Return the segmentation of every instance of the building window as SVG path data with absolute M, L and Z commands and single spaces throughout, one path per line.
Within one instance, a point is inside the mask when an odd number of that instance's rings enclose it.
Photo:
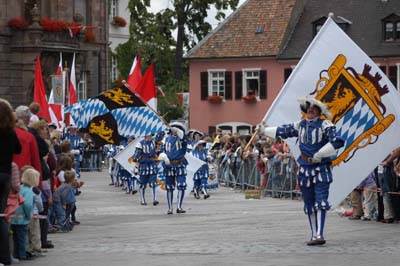
M 224 97 L 225 97 L 225 71 L 209 71 L 209 95 L 218 95 Z
M 111 80 L 113 81 L 117 80 L 118 76 L 117 78 L 118 73 L 117 66 L 117 59 L 115 55 L 114 54 L 111 58 Z
M 78 22 L 84 25 L 87 23 L 86 18 L 87 17 L 86 2 L 85 0 L 84 1 L 80 0 L 75 0 L 74 3 L 74 15 L 75 15 L 79 14 L 81 16 L 79 16 L 82 21 L 80 21 Z
M 399 86 L 400 85 L 399 78 L 399 68 L 400 64 L 394 66 L 393 65 L 388 67 L 388 77 L 389 79 L 398 91 L 400 89 Z
M 286 82 L 293 71 L 293 68 L 285 68 L 284 71 L 284 81 Z
M 265 32 L 264 31 L 264 25 L 261 24 L 256 26 L 256 30 L 255 33 L 257 34 Z
M 387 41 L 389 41 L 393 40 L 393 32 L 394 26 L 392 22 L 386 22 L 385 25 L 385 35 L 384 39 Z
M 118 16 L 119 15 L 118 12 L 118 0 L 112 0 L 111 3 L 111 13 L 112 17 Z
M 383 26 L 383 40 L 386 41 L 399 41 L 400 39 L 400 16 L 396 14 L 393 13 L 387 17 L 382 20 Z
M 81 72 L 80 79 L 80 80 L 77 86 L 77 93 L 78 101 L 81 101 L 87 99 L 87 72 Z
M 260 86 L 260 70 L 244 70 L 243 75 L 243 95 L 256 94 L 254 95 L 259 96 Z
M 395 37 L 398 41 L 400 38 L 400 22 L 397 22 L 396 25 L 396 32 Z

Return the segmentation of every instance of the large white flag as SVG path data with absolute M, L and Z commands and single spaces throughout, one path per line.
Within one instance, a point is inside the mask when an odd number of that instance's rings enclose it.
M 130 143 L 120 152 L 113 158 L 129 172 L 133 175 L 135 166 L 131 159 L 132 156 L 134 155 L 137 144 L 142 138 L 137 138 Z M 187 177 L 186 181 L 187 185 L 187 189 L 186 190 L 190 191 L 193 187 L 193 178 L 198 169 L 205 164 L 203 161 L 193 156 L 191 153 L 187 152 L 185 157 L 188 162 L 187 169 Z M 159 166 L 158 183 L 160 183 L 163 188 L 165 187 L 164 182 L 165 184 L 165 178 L 163 175 L 163 169 L 160 162 Z
M 398 92 L 385 75 L 376 65 L 336 24 L 329 16 L 326 22 L 308 48 L 264 118 L 265 123 L 270 126 L 277 126 L 300 120 L 300 110 L 297 99 L 302 96 L 311 95 L 325 103 L 329 107 L 332 114 L 331 120 L 335 123 L 339 134 L 345 139 L 345 146 L 339 150 L 337 158 L 334 162 L 333 177 L 329 198 L 331 204 L 335 206 L 341 202 L 391 151 L 399 145 L 398 139 L 400 130 L 400 97 Z M 292 138 L 288 142 L 295 155 L 299 155 L 296 139 Z

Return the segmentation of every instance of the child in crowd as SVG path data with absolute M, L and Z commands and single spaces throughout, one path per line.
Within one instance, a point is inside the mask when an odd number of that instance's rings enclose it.
M 22 179 L 21 177 L 22 185 L 20 191 L 20 195 L 25 199 L 24 203 L 20 205 L 11 221 L 11 228 L 13 233 L 14 249 L 14 258 L 21 260 L 29 260 L 33 258 L 28 256 L 26 251 L 26 247 L 28 232 L 28 226 L 32 217 L 34 200 L 33 201 L 34 194 L 31 188 L 39 185 L 39 172 L 32 168 L 26 168 L 22 173 Z
M 41 196 L 41 192 L 39 188 L 35 186 L 36 187 L 32 187 L 33 195 L 33 215 L 29 224 L 28 230 L 29 236 L 29 254 L 33 256 L 33 255 L 40 254 L 42 253 L 41 246 L 40 221 L 39 223 L 38 213 L 43 211 L 43 204 Z
M 57 174 L 57 179 L 59 184 L 57 187 L 66 181 L 64 175 L 66 171 L 72 171 L 73 161 L 69 155 L 65 154 L 61 156 L 59 162 L 58 161 Z
M 65 171 L 64 176 L 65 182 L 61 184 L 55 192 L 53 196 L 53 205 L 55 212 L 57 222 L 57 228 L 58 232 L 67 232 L 71 231 L 73 226 L 70 221 L 69 218 L 76 200 L 75 195 L 75 189 L 74 185 L 76 181 L 75 180 L 75 173 L 72 171 Z

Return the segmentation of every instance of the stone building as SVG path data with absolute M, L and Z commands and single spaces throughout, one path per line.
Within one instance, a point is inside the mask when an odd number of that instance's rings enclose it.
M 33 98 L 33 91 L 35 64 L 36 56 L 40 54 L 43 78 L 48 96 L 51 89 L 51 78 L 55 73 L 60 60 L 60 53 L 62 53 L 63 67 L 71 68 L 73 54 L 76 54 L 76 76 L 78 100 L 97 95 L 101 91 L 109 87 L 109 66 L 108 26 L 109 22 L 108 9 L 108 1 L 90 0 L 27 0 L 23 1 L 7 0 L 0 0 L 0 97 L 8 99 L 14 107 L 23 104 L 29 104 Z

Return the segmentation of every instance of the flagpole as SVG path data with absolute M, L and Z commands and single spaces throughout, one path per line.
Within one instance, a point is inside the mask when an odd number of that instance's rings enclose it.
M 160 120 L 164 122 L 165 125 L 169 128 L 170 128 L 169 123 L 167 123 L 165 119 L 155 110 L 149 105 L 148 105 L 146 101 L 144 101 L 142 97 L 137 93 L 135 92 L 131 92 L 137 97 L 151 110 L 156 114 L 159 119 L 160 117 Z M 130 89 L 130 87 L 128 83 L 127 84 L 126 80 L 122 80 L 123 85 L 129 89 Z
M 67 65 L 67 61 L 65 61 L 65 65 L 64 69 L 65 73 L 65 95 L 64 106 L 64 111 L 66 106 L 67 107 L 69 104 L 70 95 L 69 88 L 69 69 Z M 68 113 L 66 113 L 64 112 L 63 122 L 64 124 L 64 129 L 66 128 L 67 124 L 67 119 Z
M 246 145 L 244 149 L 244 151 L 247 151 L 249 149 L 250 145 L 253 141 L 256 135 L 257 135 L 259 131 L 260 130 L 256 129 L 249 141 Z

